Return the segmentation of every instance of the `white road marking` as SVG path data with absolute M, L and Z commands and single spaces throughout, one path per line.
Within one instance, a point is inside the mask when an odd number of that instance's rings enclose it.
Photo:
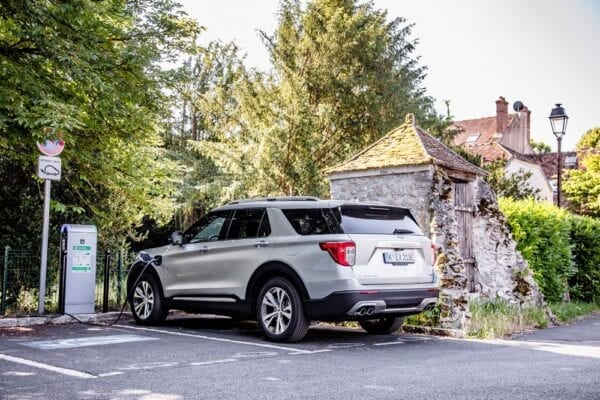
M 118 371 L 112 371 L 114 372 L 110 372 L 97 375 L 100 377 L 106 377 L 120 375 L 124 374 L 124 372 Z
M 181 332 L 177 332 L 152 328 L 122 325 L 113 325 L 114 327 L 118 327 L 126 329 L 140 330 L 144 331 L 153 332 L 178 336 L 198 338 L 200 339 L 224 342 L 258 347 L 274 349 L 292 352 L 291 354 L 311 354 L 316 352 L 312 351 L 289 347 L 280 346 L 263 343 L 259 343 L 251 342 L 229 339 L 206 336 Z
M 120 367 L 117 369 L 126 370 L 148 370 L 160 368 L 164 368 L 171 367 L 179 365 L 179 363 L 175 362 L 150 362 L 152 363 L 132 364 L 131 364 L 125 367 Z
M 364 388 L 367 389 L 371 389 L 375 390 L 392 392 L 396 391 L 396 389 L 392 387 L 387 386 L 373 385 L 365 385 Z
M 332 349 L 343 348 L 347 348 L 364 346 L 364 343 L 333 343 L 329 345 L 328 344 L 327 348 Z
M 7 376 L 32 376 L 36 374 L 32 372 L 31 372 L 9 371 L 8 371 L 1 374 L 0 375 Z
M 372 344 L 375 346 L 387 346 L 392 345 L 403 344 L 406 342 L 402 341 L 395 341 L 391 342 L 385 342 Z
M 473 340 L 481 343 L 499 345 L 513 347 L 517 347 L 531 350 L 542 351 L 558 354 L 565 355 L 595 358 L 600 359 L 600 347 L 568 344 L 557 342 L 545 342 L 523 341 L 501 340 Z
M 265 380 L 270 381 L 281 381 L 281 379 L 280 378 L 272 377 L 268 377 L 264 378 Z
M 41 369 L 43 369 L 58 373 L 69 376 L 83 379 L 96 378 L 96 376 L 83 372 L 54 366 L 25 359 L 4 354 L 0 354 L 0 359 Z
M 25 342 L 20 344 L 30 347 L 45 350 L 61 349 L 81 347 L 101 345 L 115 344 L 154 340 L 158 340 L 157 338 L 134 335 L 109 335 L 107 336 L 91 336 L 79 338 L 63 339 L 48 341 Z
M 210 365 L 226 363 L 235 362 L 240 361 L 236 359 L 222 359 L 220 360 L 216 360 L 201 362 L 194 362 L 190 363 L 190 365 L 195 366 Z

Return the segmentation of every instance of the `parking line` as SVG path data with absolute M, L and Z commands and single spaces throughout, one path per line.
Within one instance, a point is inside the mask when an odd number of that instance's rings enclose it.
M 208 340 L 232 343 L 274 349 L 281 350 L 297 354 L 311 354 L 316 352 L 314 351 L 306 350 L 288 347 L 274 345 L 263 343 L 248 342 L 244 341 L 221 338 L 213 337 L 202 335 L 192 334 L 181 332 L 177 332 L 152 328 L 148 328 L 135 326 L 119 325 L 112 325 L 115 327 L 153 332 L 173 335 L 178 336 L 190 337 Z
M 0 354 L 0 359 L 33 367 L 47 370 L 69 376 L 85 379 L 96 378 L 96 376 L 83 372 L 54 366 L 25 359 L 8 355 Z

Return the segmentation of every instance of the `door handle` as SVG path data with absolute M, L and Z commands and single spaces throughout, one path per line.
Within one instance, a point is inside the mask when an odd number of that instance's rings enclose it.
M 205 246 L 205 247 L 202 248 L 197 251 L 200 253 L 206 253 L 210 250 L 209 248 Z
M 269 242 L 262 240 L 258 242 L 253 245 L 258 248 L 265 247 L 269 245 Z

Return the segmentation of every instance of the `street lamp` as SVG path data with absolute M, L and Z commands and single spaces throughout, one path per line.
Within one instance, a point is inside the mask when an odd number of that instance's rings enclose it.
M 561 205 L 561 147 L 562 138 L 565 136 L 568 119 L 564 109 L 559 102 L 557 103 L 555 108 L 552 109 L 549 117 L 553 132 L 554 135 L 557 139 L 558 146 L 557 157 L 557 198 L 556 203 L 559 208 Z

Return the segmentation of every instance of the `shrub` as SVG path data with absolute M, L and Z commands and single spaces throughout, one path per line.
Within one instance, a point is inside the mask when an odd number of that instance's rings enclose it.
M 555 302 L 561 301 L 563 295 L 566 291 L 568 278 L 574 274 L 574 270 L 570 242 L 570 216 L 567 211 L 544 202 L 537 202 L 531 199 L 516 201 L 509 198 L 501 198 L 499 202 L 501 211 L 506 216 L 514 238 L 517 242 L 517 248 L 528 262 L 534 273 L 534 278 L 548 301 Z
M 484 338 L 500 337 L 534 328 L 544 328 L 548 326 L 548 318 L 545 311 L 541 308 L 533 307 L 521 307 L 498 298 L 498 299 L 482 302 L 475 301 L 470 304 L 471 317 L 470 324 L 467 335 L 471 337 Z
M 577 301 L 569 301 L 571 302 L 550 303 L 550 307 L 553 313 L 557 318 L 561 322 L 568 322 L 577 318 L 583 316 L 596 312 L 600 311 L 600 305 L 596 304 Z
M 569 282 L 571 297 L 575 300 L 579 300 L 587 302 L 594 302 L 600 305 L 600 220 L 589 217 L 572 216 L 570 226 L 570 239 L 572 246 L 573 259 L 576 270 L 575 274 L 569 278 Z

